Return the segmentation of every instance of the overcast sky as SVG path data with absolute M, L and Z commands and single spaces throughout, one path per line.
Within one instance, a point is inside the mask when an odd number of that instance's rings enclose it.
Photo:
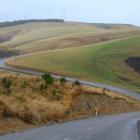
M 140 26 L 140 0 L 0 0 L 0 21 L 15 20 L 23 19 L 38 18 L 64 18 L 69 21 L 75 21 L 105 23 L 128 23 L 138 25 Z

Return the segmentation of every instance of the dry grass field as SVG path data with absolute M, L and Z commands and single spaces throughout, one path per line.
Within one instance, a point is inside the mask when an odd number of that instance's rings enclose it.
M 57 49 L 64 48 L 72 47 L 76 47 L 84 45 L 102 42 L 115 39 L 121 38 L 125 38 L 131 36 L 140 32 L 138 27 L 130 25 L 124 25 L 118 24 L 114 25 L 110 24 L 94 24 L 67 22 L 58 23 L 56 22 L 39 22 L 35 23 L 30 23 L 13 26 L 10 27 L 0 28 L 0 40 L 2 49 L 4 47 L 12 49 L 17 50 L 23 53 L 29 53 L 47 50 Z
M 4 28 L 0 28 L 0 57 L 24 54 L 25 55 L 6 60 L 9 65 L 36 69 L 47 72 L 60 74 L 66 76 L 73 76 L 78 78 L 106 83 L 123 87 L 140 92 L 140 82 L 139 80 L 140 76 L 137 69 L 132 66 L 131 62 L 125 63 L 132 58 L 139 58 L 140 46 L 139 48 L 140 40 L 140 31 L 138 27 L 130 25 L 116 24 L 93 24 L 69 22 L 64 22 L 60 23 L 54 22 L 37 22 L 33 23 L 29 23 L 6 27 Z M 126 112 L 140 111 L 140 102 L 127 96 L 122 95 L 119 93 L 114 93 L 105 89 L 74 85 L 74 83 L 68 82 L 62 84 L 58 79 L 52 85 L 46 85 L 41 77 L 29 76 L 0 70 L 0 133 L 3 133 L 20 129 L 28 128 L 56 122 L 60 122 L 90 116 L 90 115 L 95 116 L 97 111 L 99 115 Z
M 124 96 L 118 93 L 115 93 L 98 88 L 93 88 L 85 86 L 75 86 L 71 83 L 67 81 L 64 85 L 58 81 L 59 80 L 55 81 L 53 85 L 49 85 L 43 89 L 41 85 L 45 82 L 39 77 L 35 77 L 8 72 L 0 71 L 1 78 L 0 81 L 0 133 L 4 133 L 10 131 L 37 126 L 54 122 L 60 122 L 68 120 L 77 119 L 83 117 L 89 116 L 90 115 L 94 116 L 97 110 L 99 115 L 114 113 L 124 112 L 139 111 L 140 109 L 140 102 L 136 100 L 126 96 Z M 8 88 L 5 86 L 4 81 L 6 79 L 12 81 L 12 85 Z
M 75 76 L 79 78 L 83 78 L 89 80 L 107 83 L 131 89 L 140 92 L 140 84 L 139 80 L 140 76 L 132 66 L 124 62 L 131 57 L 136 57 L 140 56 L 139 51 L 140 53 L 139 41 L 140 29 L 137 27 L 132 25 L 114 24 L 90 24 L 86 23 L 66 22 L 35 22 L 30 23 L 12 26 L 10 27 L 0 28 L 0 49 L 2 53 L 6 47 L 6 52 L 11 51 L 11 55 L 26 54 L 30 54 L 23 57 L 19 57 L 15 58 L 14 65 L 18 65 L 42 70 L 47 71 L 54 73 L 62 74 L 70 76 Z M 10 53 L 6 53 L 6 56 L 10 56 Z M 13 64 L 13 59 L 12 62 L 8 62 Z
M 88 80 L 106 83 L 109 84 L 115 85 L 133 90 L 140 92 L 140 75 L 135 68 L 132 67 L 126 63 L 126 60 L 130 58 L 131 57 L 136 57 L 140 56 L 140 36 L 130 38 L 126 39 L 115 40 L 97 44 L 98 45 L 92 44 L 80 47 L 64 49 L 55 50 L 51 51 L 45 51 L 40 53 L 36 53 L 19 57 L 16 57 L 13 62 L 13 58 L 11 62 L 11 59 L 7 61 L 9 64 L 23 66 L 50 72 L 60 74 L 60 75 L 76 77 Z M 137 63 L 139 62 L 134 62 Z

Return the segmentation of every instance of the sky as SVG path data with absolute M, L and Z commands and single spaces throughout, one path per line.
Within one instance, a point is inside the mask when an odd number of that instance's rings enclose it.
M 58 18 L 62 18 L 68 21 L 74 21 L 98 23 L 121 23 L 132 24 L 140 26 L 140 0 L 0 0 L 0 20 L 1 22 L 5 21 L 9 21 L 25 19 L 35 19 Z

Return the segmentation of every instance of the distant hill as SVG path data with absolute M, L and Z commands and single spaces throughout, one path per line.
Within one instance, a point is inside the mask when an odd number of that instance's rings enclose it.
M 127 27 L 128 28 L 138 28 L 140 27 L 130 24 L 117 24 L 113 23 L 115 24 L 107 23 L 89 23 L 92 25 L 96 26 L 100 28 L 109 29 L 115 28 L 115 29 L 119 28 L 117 29 L 122 28 L 126 27 L 125 28 Z
M 140 32 L 139 28 L 132 25 L 120 24 L 110 24 L 98 23 L 100 24 L 95 23 L 91 23 L 69 22 L 64 22 L 64 20 L 60 19 L 51 19 L 41 20 L 34 19 L 30 20 L 25 20 L 10 22 L 4 23 L 0 23 L 0 27 L 4 27 L 0 29 L 0 44 L 4 47 L 0 47 L 1 48 L 5 47 L 20 51 L 22 53 L 30 53 L 48 50 L 61 49 L 63 48 L 78 47 L 95 43 L 99 43 L 111 40 L 125 38 L 138 34 Z
M 31 19 L 29 20 L 22 20 L 7 22 L 1 22 L 0 24 L 0 28 L 12 26 L 23 24 L 27 23 L 38 22 L 64 22 L 64 20 L 62 19 Z
M 23 58 L 14 59 L 14 63 L 18 65 L 25 66 L 51 72 L 57 73 L 61 73 L 67 74 L 71 76 L 93 80 L 99 82 L 101 81 L 109 84 L 113 84 L 140 91 L 140 75 L 127 65 L 124 61 L 130 57 L 140 56 L 140 29 L 139 27 L 127 24 L 115 24 L 93 23 L 69 22 L 64 22 L 63 20 L 55 19 L 57 20 L 52 20 L 38 20 L 18 21 L 14 23 L 10 23 L 10 27 L 0 28 L 0 56 L 9 56 L 13 55 L 26 54 Z M 19 25 L 12 26 L 15 24 L 21 24 Z M 35 55 L 30 55 L 33 53 Z M 30 54 L 28 57 L 27 54 Z

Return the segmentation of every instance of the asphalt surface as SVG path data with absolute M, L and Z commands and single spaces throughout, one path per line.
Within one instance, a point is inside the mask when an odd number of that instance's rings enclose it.
M 104 88 L 109 90 L 118 92 L 132 97 L 138 99 L 140 99 L 140 93 L 139 93 L 132 91 L 117 87 L 109 85 L 104 84 L 102 83 L 92 82 L 84 80 L 80 80 L 79 78 L 79 80 L 81 84 L 95 87 L 99 87 Z M 16 72 L 27 74 L 40 76 L 40 75 L 44 74 L 41 72 L 35 71 L 27 69 L 21 69 L 13 67 L 10 66 L 5 64 L 4 59 L 1 59 L 0 62 L 0 68 L 3 69 Z M 76 78 L 70 77 L 66 77 L 65 76 L 66 80 L 73 82 L 77 80 Z M 62 77 L 62 76 L 55 75 L 51 75 L 55 78 L 58 79 Z
M 59 124 L 37 128 L 30 130 L 22 132 L 19 132 L 2 136 L 1 135 L 0 140 L 138 140 L 137 130 L 136 127 L 137 123 L 136 123 L 139 118 L 140 120 L 140 113 L 127 113 L 125 114 L 121 114 L 109 116 L 97 117 L 85 119 Z
M 140 126 L 137 126 L 137 121 L 139 121 L 140 119 L 140 113 L 125 113 L 123 114 L 119 114 L 107 116 L 99 116 L 91 118 L 78 120 L 76 121 L 72 121 L 65 123 L 48 126 L 41 127 L 26 131 L 19 132 L 11 134 L 0 136 L 0 140 L 139 140 Z M 138 93 L 120 88 L 108 85 L 81 80 L 78 80 L 84 85 L 93 86 L 105 88 L 114 91 L 120 92 L 120 93 L 128 95 L 137 99 L 140 99 L 140 93 Z M 17 69 L 10 66 L 6 66 L 4 63 L 4 60 L 0 60 L 0 68 L 12 71 L 29 74 L 34 75 L 42 75 L 42 73 L 35 71 L 28 70 L 22 69 Z M 66 79 L 70 81 L 74 81 L 77 79 L 68 77 Z M 60 78 L 60 76 L 52 75 L 56 78 Z

